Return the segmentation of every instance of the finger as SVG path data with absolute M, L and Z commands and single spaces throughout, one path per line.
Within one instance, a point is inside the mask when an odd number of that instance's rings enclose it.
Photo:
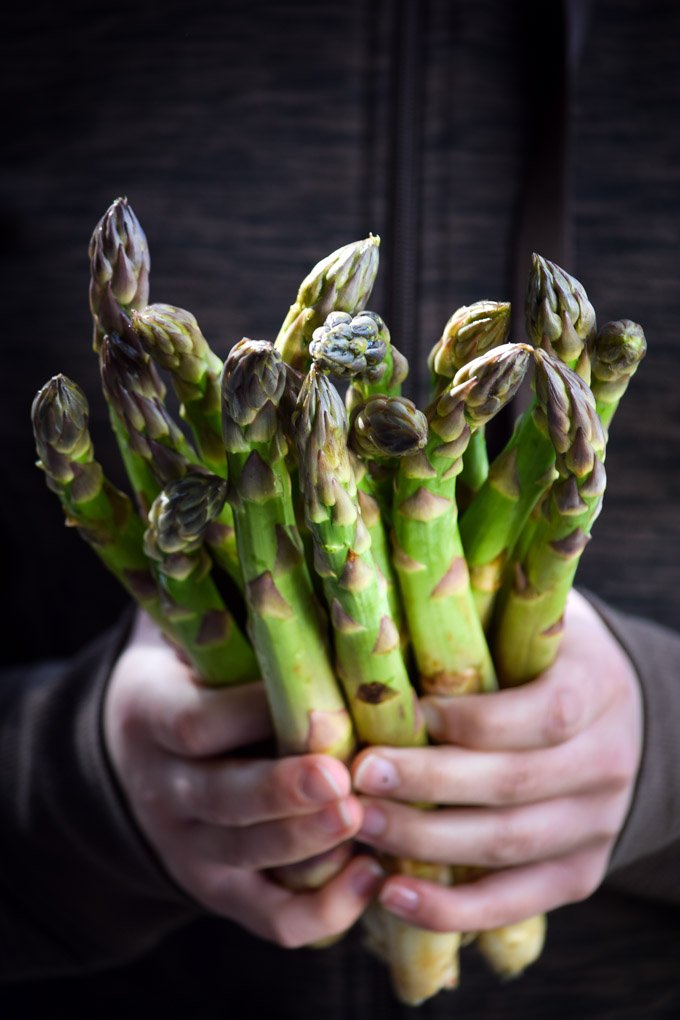
M 362 856 L 353 859 L 338 875 L 316 892 L 292 893 L 261 874 L 220 867 L 211 874 L 207 887 L 199 897 L 210 910 L 236 921 L 258 936 L 287 948 L 296 948 L 320 942 L 341 934 L 356 922 L 378 890 L 385 874 L 373 858 Z
M 366 803 L 363 824 L 358 836 L 360 840 L 395 856 L 446 864 L 450 863 L 495 868 L 504 868 L 564 855 L 588 845 L 612 846 L 620 826 L 623 805 L 619 798 L 600 797 L 564 798 L 529 806 L 493 810 L 472 808 L 425 811 L 386 801 Z
M 198 758 L 227 753 L 268 739 L 272 734 L 271 718 L 263 685 L 259 683 L 223 688 L 200 687 L 193 682 L 186 668 L 165 648 L 144 649 L 143 673 L 138 677 L 140 721 L 152 739 L 164 749 L 181 756 Z
M 186 849 L 197 861 L 222 862 L 231 866 L 259 870 L 275 868 L 305 860 L 318 855 L 355 836 L 360 826 L 363 815 L 361 806 L 356 798 L 350 797 L 335 802 L 316 812 L 296 817 L 261 823 L 243 828 L 224 828 L 196 822 L 185 826 Z
M 480 697 L 475 695 L 452 698 L 425 698 L 422 704 L 430 734 L 434 740 L 482 750 L 520 750 L 545 747 L 568 741 L 602 715 L 617 696 L 637 688 L 635 673 L 628 658 L 594 610 L 581 598 L 572 593 L 567 608 L 564 637 L 557 660 L 540 678 L 521 687 L 497 692 Z
M 635 741 L 621 741 L 622 726 L 614 727 L 608 714 L 568 743 L 542 749 L 500 752 L 471 750 L 446 745 L 404 749 L 383 747 L 366 749 L 353 761 L 352 772 L 354 790 L 365 794 L 390 797 L 407 803 L 435 803 L 439 805 L 471 805 L 504 806 L 525 804 L 562 796 L 607 789 L 618 790 L 630 784 L 637 767 Z
M 346 798 L 351 793 L 351 782 L 347 768 L 339 761 L 324 755 L 308 755 L 277 760 L 225 760 L 194 761 L 177 758 L 166 761 L 158 777 L 158 786 L 164 789 L 163 801 L 167 810 L 181 820 L 198 821 L 215 825 L 242 827 L 264 822 L 318 811 L 319 806 Z
M 476 881 L 445 888 L 418 879 L 395 876 L 387 880 L 380 894 L 380 901 L 386 909 L 418 926 L 437 931 L 477 931 L 490 930 L 519 922 L 527 918 L 585 898 L 593 893 L 604 877 L 607 855 L 597 850 L 585 850 L 561 858 L 490 874 Z
M 454 698 L 429 697 L 422 700 L 421 704 L 431 739 L 479 750 L 527 750 L 548 747 L 567 742 L 590 725 L 605 712 L 616 695 L 617 689 L 611 674 L 593 675 L 583 658 L 571 663 L 563 658 L 538 679 L 521 687 L 504 690 L 485 695 L 467 695 Z

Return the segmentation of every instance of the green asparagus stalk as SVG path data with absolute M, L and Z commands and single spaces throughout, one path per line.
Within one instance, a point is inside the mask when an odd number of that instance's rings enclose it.
M 133 311 L 131 317 L 132 325 L 146 351 L 160 367 L 170 373 L 173 386 L 181 402 L 180 415 L 190 426 L 195 444 L 206 467 L 216 474 L 226 478 L 226 455 L 222 440 L 220 379 L 223 366 L 221 359 L 213 352 L 204 337 L 194 316 L 188 311 L 166 304 L 152 304 L 139 311 Z
M 314 593 L 295 520 L 289 477 L 285 462 L 287 447 L 278 411 L 287 381 L 286 366 L 272 344 L 245 338 L 235 345 L 226 360 L 222 380 L 223 426 L 230 481 L 229 494 L 235 522 L 238 551 L 245 582 L 249 629 L 269 698 L 273 720 L 282 754 L 325 752 L 347 761 L 354 748 L 352 725 L 332 668 L 322 614 Z
M 427 441 L 427 419 L 410 400 L 402 397 L 373 396 L 355 408 L 350 417 L 348 440 L 357 487 L 361 516 L 370 536 L 372 556 L 385 583 L 390 611 L 401 637 L 401 647 L 405 648 L 409 640 L 395 571 L 393 565 L 386 526 L 391 520 L 391 511 L 388 517 L 382 508 L 391 506 L 394 466 L 399 458 L 416 453 Z M 384 470 L 379 474 L 370 469 L 376 465 Z
M 123 460 L 142 512 L 145 516 L 164 486 L 183 477 L 191 466 L 200 467 L 202 462 L 165 406 L 165 387 L 152 361 L 142 348 L 134 331 L 127 341 L 114 334 L 104 337 L 99 350 L 103 391 L 109 405 L 111 419 Z M 231 508 L 224 507 L 205 535 L 214 558 L 241 588 L 242 576 L 237 551 Z
M 38 465 L 45 473 L 47 485 L 60 498 L 68 525 L 74 526 L 133 598 L 157 620 L 161 616 L 160 593 L 143 550 L 143 525 L 125 494 L 113 486 L 104 476 L 101 465 L 96 461 L 88 427 L 89 407 L 83 391 L 66 376 L 59 374 L 50 379 L 38 392 L 32 404 L 31 416 L 38 457 Z
M 211 576 L 212 561 L 205 548 L 204 539 L 209 524 L 219 515 L 226 498 L 226 483 L 218 476 L 194 470 L 166 486 L 152 504 L 144 537 L 144 552 L 156 565 L 156 575 L 163 590 L 168 596 L 166 611 L 167 618 L 182 638 L 183 646 L 201 651 L 201 679 L 206 684 L 219 686 L 229 683 L 242 683 L 258 676 L 258 665 L 252 648 L 232 617 Z
M 540 674 L 554 661 L 561 637 L 563 613 L 580 557 L 589 539 L 591 526 L 600 511 L 606 478 L 603 464 L 606 436 L 597 413 L 592 392 L 575 373 L 543 352 L 535 351 L 544 366 L 536 392 L 543 425 L 557 453 L 556 465 L 559 476 L 552 485 L 536 527 L 518 543 L 508 581 L 502 590 L 494 623 L 494 656 L 502 683 L 506 685 L 522 684 Z
M 596 411 L 594 395 L 577 374 L 538 349 L 534 355 L 545 364 L 536 389 L 542 424 L 556 450 L 558 476 L 541 505 L 542 509 L 535 522 L 524 530 L 513 554 L 512 564 L 499 597 L 493 624 L 493 654 L 503 687 L 525 683 L 544 671 L 555 660 L 562 634 L 564 610 L 582 552 L 589 540 L 591 527 L 600 511 L 605 484 L 604 458 L 606 434 Z M 477 945 L 496 971 L 507 978 L 519 974 L 541 954 L 545 931 L 545 916 L 537 915 L 518 924 L 479 934 Z M 603 374 L 593 358 L 593 373 Z
M 315 567 L 322 578 L 335 638 L 336 664 L 360 738 L 367 743 L 398 744 L 418 742 L 424 738 L 424 730 L 414 702 L 414 694 L 399 647 L 399 639 L 371 553 L 369 536 L 359 512 L 356 487 L 347 445 L 347 423 L 344 405 L 337 391 L 315 362 L 311 367 L 300 392 L 294 424 L 297 438 L 300 482 L 304 498 L 307 521 L 314 540 Z
M 356 487 L 347 446 L 347 421 L 343 400 L 317 364 L 313 362 L 300 392 L 295 420 L 301 479 L 309 528 L 313 536 L 316 567 L 321 577 L 330 611 L 335 641 L 336 665 L 353 717 L 360 742 L 408 746 L 425 743 L 426 735 L 400 649 L 399 634 L 390 614 L 386 594 L 379 580 L 371 552 L 370 539 L 358 509 Z M 389 962 L 395 991 L 402 1001 L 415 1004 L 456 983 L 458 935 L 430 933 L 416 929 L 379 909 L 370 915 L 373 948 Z M 450 868 L 395 860 L 395 868 L 448 884 Z
M 476 607 L 486 630 L 490 625 L 494 601 L 501 582 L 507 560 L 532 511 L 554 478 L 554 449 L 544 430 L 537 424 L 535 399 L 521 416 L 509 441 L 490 467 L 489 475 L 461 517 L 460 526 Z M 527 288 L 526 315 L 529 338 L 535 346 L 554 354 L 588 381 L 590 376 L 590 349 L 595 333 L 595 313 L 581 284 L 558 266 L 534 254 Z M 540 363 L 536 365 L 536 372 L 542 371 Z
M 247 645 L 239 659 L 226 659 L 217 673 L 213 673 L 215 640 L 218 630 L 215 619 L 196 619 L 196 626 L 190 629 L 178 617 L 171 599 L 159 584 L 144 551 L 144 525 L 127 496 L 112 485 L 104 476 L 101 466 L 95 459 L 88 427 L 89 410 L 86 398 L 77 385 L 63 375 L 57 375 L 37 393 L 32 408 L 32 420 L 40 466 L 45 473 L 48 486 L 58 495 L 69 525 L 74 526 L 135 601 L 150 615 L 173 645 L 186 657 L 202 679 L 224 681 L 252 679 L 255 673 L 248 665 Z M 236 624 L 225 615 L 220 621 L 222 631 L 232 633 L 232 648 L 239 648 Z M 251 652 L 250 664 L 255 665 Z
M 490 351 L 458 371 L 451 384 L 428 408 L 429 438 L 421 453 L 401 460 L 397 476 L 394 507 L 394 560 L 399 580 L 421 684 L 426 691 L 447 694 L 494 689 L 495 681 L 493 664 L 473 600 L 457 522 L 456 480 L 461 468 L 461 459 L 473 430 L 488 421 L 517 391 L 526 370 L 531 349 L 527 344 L 507 344 Z
M 103 337 L 100 348 L 101 377 L 104 395 L 109 406 L 112 421 L 123 459 L 142 508 L 148 512 L 152 503 L 164 485 L 183 476 L 189 464 L 198 464 L 198 458 L 164 405 L 165 388 L 155 368 L 136 338 L 131 342 L 114 333 Z
M 91 271 L 89 297 L 94 324 L 93 344 L 95 351 L 99 350 L 101 341 L 107 333 L 127 334 L 130 313 L 135 309 L 143 308 L 148 303 L 150 262 L 147 239 L 126 197 L 115 200 L 96 226 L 91 238 L 88 251 Z
M 309 353 L 322 370 L 349 382 L 345 400 L 351 423 L 359 410 L 364 408 L 372 397 L 398 397 L 408 370 L 408 362 L 391 345 L 389 331 L 380 316 L 370 311 L 364 311 L 354 317 L 344 312 L 331 312 L 323 325 L 315 330 Z M 393 456 L 378 455 L 375 449 L 362 465 L 358 465 L 357 481 L 360 493 L 368 494 L 378 501 L 381 515 L 386 524 L 390 524 L 394 462 Z
M 480 299 L 471 305 L 458 308 L 446 323 L 442 335 L 429 354 L 428 363 L 433 379 L 435 393 L 438 394 L 463 366 L 491 349 L 507 342 L 510 328 L 511 304 Z M 458 479 L 458 499 L 460 510 L 464 508 L 483 483 L 488 475 L 489 464 L 485 433 L 485 429 L 482 425 L 474 431 L 464 455 L 462 471 Z
M 596 401 L 597 413 L 605 429 L 609 428 L 613 417 L 632 377 L 646 353 L 646 341 L 642 327 L 630 320 L 618 320 L 607 323 L 600 328 L 595 339 L 591 359 L 591 388 Z
M 315 329 L 322 324 L 330 312 L 338 310 L 354 314 L 364 308 L 371 293 L 377 272 L 378 264 L 379 237 L 371 235 L 366 239 L 349 244 L 333 252 L 313 267 L 300 285 L 296 301 L 291 306 L 275 341 L 275 345 L 285 361 L 304 373 L 309 365 L 309 345 Z

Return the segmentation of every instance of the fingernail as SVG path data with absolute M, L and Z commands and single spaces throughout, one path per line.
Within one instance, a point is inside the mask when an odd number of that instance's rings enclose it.
M 345 802 L 339 800 L 339 802 L 321 812 L 318 816 L 318 823 L 323 830 L 332 835 L 337 835 L 349 828 L 354 824 L 354 820 Z
M 428 732 L 433 733 L 440 733 L 443 727 L 442 714 L 437 704 L 431 699 L 423 699 L 420 703 L 421 708 L 425 721 Z
M 387 823 L 386 816 L 382 810 L 372 805 L 368 805 L 365 810 L 361 828 L 357 834 L 360 839 L 362 835 L 371 837 L 380 835 L 385 830 Z
M 346 793 L 340 786 L 335 776 L 322 764 L 314 763 L 306 768 L 302 777 L 300 787 L 304 796 L 311 801 L 323 803 L 341 798 Z
M 393 913 L 408 915 L 416 911 L 420 904 L 421 900 L 420 896 L 416 891 L 409 887 L 394 883 L 390 883 L 384 887 L 379 898 L 382 905 Z
M 365 792 L 379 793 L 392 790 L 399 785 L 399 773 L 391 761 L 374 754 L 368 754 L 360 763 L 354 773 L 354 779 L 355 787 Z
M 350 877 L 350 885 L 353 892 L 359 897 L 364 898 L 372 895 L 378 888 L 385 875 L 382 869 L 378 863 L 374 861 L 367 861 L 357 868 Z

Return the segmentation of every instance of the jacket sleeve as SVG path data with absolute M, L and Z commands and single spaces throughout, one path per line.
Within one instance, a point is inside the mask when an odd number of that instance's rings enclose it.
M 680 724 L 680 634 L 651 622 L 618 612 L 589 595 L 590 600 L 631 660 L 639 678 L 643 702 L 644 724 L 642 757 L 633 799 L 626 822 L 611 857 L 607 882 L 609 886 L 631 894 L 680 904 L 680 741 L 678 735 Z
M 119 624 L 70 661 L 9 668 L 0 673 L 0 979 L 23 978 L 98 970 L 131 959 L 201 913 L 201 909 L 167 878 L 128 814 L 105 753 L 101 730 L 101 704 L 108 676 L 127 636 L 132 615 L 127 615 Z

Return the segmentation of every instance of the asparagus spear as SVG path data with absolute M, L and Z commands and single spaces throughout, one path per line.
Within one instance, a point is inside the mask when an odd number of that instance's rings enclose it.
M 117 437 L 120 451 L 142 512 L 146 515 L 155 499 L 165 485 L 184 476 L 190 466 L 201 466 L 201 461 L 168 411 L 164 404 L 165 387 L 153 363 L 144 351 L 136 335 L 133 331 L 125 341 L 115 334 L 104 336 L 99 350 L 103 391 L 109 405 L 112 424 Z M 231 510 L 226 506 L 211 525 L 206 537 L 214 557 L 241 588 L 242 578 L 236 546 Z
M 598 403 L 580 378 L 558 363 L 548 363 L 543 385 L 536 389 L 543 419 L 557 450 L 558 477 L 547 496 L 536 524 L 522 533 L 513 557 L 513 564 L 501 594 L 494 621 L 494 656 L 504 686 L 527 682 L 554 662 L 562 635 L 562 616 L 582 552 L 589 541 L 592 524 L 600 512 L 605 483 L 604 458 L 607 426 L 630 377 L 644 354 L 644 337 L 641 329 L 628 321 L 604 326 L 594 344 L 592 383 L 601 393 Z M 546 918 L 538 915 L 518 925 L 479 935 L 479 947 L 498 973 L 513 977 L 540 955 Z M 537 350 L 536 356 L 546 358 Z
M 401 647 L 405 648 L 409 640 L 395 571 L 392 562 L 387 529 L 391 519 L 391 506 L 394 469 L 397 459 L 415 453 L 424 446 L 427 440 L 427 420 L 411 401 L 401 397 L 375 396 L 356 406 L 350 417 L 348 440 L 362 518 L 370 536 L 373 558 L 385 583 L 390 611 L 401 637 Z
M 94 321 L 93 347 L 98 352 L 102 338 L 108 333 L 126 334 L 129 324 L 129 315 L 132 310 L 144 307 L 148 302 L 150 261 L 147 240 L 140 224 L 125 197 L 115 199 L 95 228 L 88 247 L 91 274 L 89 295 L 90 307 Z
M 448 320 L 440 338 L 430 351 L 428 358 L 428 365 L 433 376 L 437 392 L 441 392 L 446 380 L 453 379 L 457 371 L 470 362 L 493 348 L 506 344 L 509 335 L 511 307 L 510 303 L 485 300 L 480 300 L 471 305 L 458 308 Z
M 229 494 L 235 521 L 237 545 L 245 583 L 250 633 L 267 690 L 281 753 L 325 752 L 347 760 L 355 747 L 351 722 L 332 669 L 322 615 L 314 594 L 296 525 L 285 458 L 287 449 L 278 411 L 287 381 L 286 366 L 272 344 L 245 338 L 233 347 L 226 361 L 222 378 L 223 428 L 229 468 Z
M 165 388 L 153 364 L 145 353 L 136 337 L 123 339 L 120 335 L 113 333 L 103 337 L 100 347 L 100 361 L 103 392 L 109 406 L 112 422 L 122 456 L 142 509 L 147 512 L 164 484 L 183 476 L 189 463 L 198 463 L 197 458 L 181 431 L 168 412 L 164 404 Z
M 144 537 L 144 552 L 156 565 L 156 575 L 167 597 L 166 617 L 181 636 L 185 646 L 201 649 L 201 679 L 210 686 L 244 682 L 258 676 L 258 666 L 252 647 L 241 632 L 227 608 L 211 576 L 211 560 L 205 548 L 204 537 L 209 525 L 220 513 L 226 498 L 226 483 L 218 476 L 194 470 L 166 486 L 152 504 Z
M 314 540 L 315 567 L 322 578 L 334 632 L 337 666 L 360 738 L 369 743 L 396 744 L 421 740 L 425 732 L 415 710 L 413 692 L 399 648 L 398 635 L 388 609 L 386 597 L 378 578 L 370 548 L 370 540 L 358 509 L 356 487 L 347 445 L 347 424 L 344 405 L 337 391 L 315 362 L 311 367 L 300 392 L 294 424 L 297 439 L 300 480 L 308 524 Z
M 595 339 L 591 359 L 591 388 L 596 401 L 596 409 L 605 429 L 609 428 L 612 419 L 632 377 L 646 353 L 646 341 L 642 327 L 636 323 L 626 319 L 609 322 L 601 327 Z
M 295 419 L 301 479 L 308 524 L 313 537 L 316 567 L 322 579 L 333 626 L 337 668 L 353 716 L 359 741 L 372 744 L 413 745 L 424 743 L 426 736 L 401 653 L 398 631 L 390 615 L 386 595 L 379 582 L 370 547 L 370 540 L 358 509 L 355 483 L 347 446 L 347 422 L 343 400 L 317 364 L 313 363 L 300 391 Z M 401 1000 L 414 1004 L 457 982 L 457 948 L 460 936 L 419 931 L 381 910 L 371 915 L 374 946 L 390 963 L 394 987 Z M 399 861 L 392 866 L 444 883 L 450 880 L 450 869 L 441 866 Z
M 336 312 L 330 314 L 322 327 L 316 329 L 309 349 L 313 359 L 322 369 L 343 380 L 349 381 L 345 400 L 351 423 L 356 421 L 356 414 L 373 396 L 398 397 L 408 370 L 408 362 L 391 345 L 389 332 L 380 316 L 373 312 L 365 311 L 353 317 L 346 313 Z M 393 456 L 378 455 L 377 449 L 373 449 L 363 465 L 358 465 L 357 481 L 360 493 L 368 494 L 378 501 L 380 512 L 385 523 L 389 524 L 391 517 L 391 493 L 394 471 Z
M 45 473 L 48 487 L 58 495 L 66 515 L 66 523 L 75 527 L 126 589 L 156 620 L 160 614 L 159 591 L 143 551 L 143 525 L 125 494 L 113 486 L 104 476 L 101 465 L 96 461 L 88 427 L 89 407 L 83 391 L 66 376 L 59 374 L 50 379 L 37 393 L 32 405 L 31 416 L 38 457 L 38 465 Z
M 534 355 L 543 362 L 545 370 L 536 389 L 543 424 L 557 452 L 556 464 L 558 476 L 544 501 L 542 513 L 535 528 L 518 543 L 508 581 L 502 590 L 494 623 L 494 656 L 503 685 L 516 685 L 534 678 L 550 665 L 555 657 L 561 636 L 564 607 L 580 557 L 589 539 L 590 529 L 600 510 L 605 484 L 604 458 L 606 433 L 596 413 L 595 400 L 591 391 L 576 374 L 540 350 Z
M 254 675 L 252 654 L 241 648 L 235 623 L 225 616 L 220 620 L 223 630 L 229 630 L 232 636 L 230 648 L 239 650 L 240 657 L 222 662 L 219 670 L 213 674 L 214 658 L 215 620 L 196 617 L 196 625 L 190 629 L 176 614 L 174 606 L 158 583 L 143 549 L 144 526 L 127 496 L 114 487 L 104 476 L 101 466 L 95 459 L 88 427 L 89 410 L 86 398 L 77 385 L 63 375 L 57 375 L 37 393 L 32 406 L 32 420 L 40 467 L 44 470 L 48 486 L 59 496 L 68 524 L 74 526 L 132 597 L 157 623 L 171 643 L 181 650 L 202 679 L 223 681 L 251 679 Z
M 528 283 L 525 308 L 528 338 L 535 346 L 549 351 L 589 382 L 590 376 L 589 354 L 596 332 L 596 317 L 594 309 L 581 283 L 556 264 L 534 253 Z
M 422 685 L 428 691 L 446 694 L 493 689 L 495 682 L 494 668 L 470 590 L 468 574 L 457 524 L 456 479 L 471 432 L 489 419 L 517 391 L 526 369 L 531 349 L 526 344 L 508 344 L 494 349 L 460 369 L 447 389 L 428 408 L 429 437 L 422 453 L 402 459 L 397 475 L 394 508 L 394 558 Z
M 189 425 L 203 462 L 208 469 L 216 474 L 226 477 L 226 456 L 222 440 L 220 380 L 223 365 L 221 360 L 211 349 L 204 337 L 194 316 L 189 311 L 165 304 L 153 304 L 131 314 L 132 327 L 139 337 L 144 348 L 158 365 L 170 373 L 174 388 L 181 402 L 180 415 Z
M 458 308 L 448 320 L 441 336 L 430 352 L 428 361 L 436 393 L 440 392 L 464 365 L 491 349 L 507 342 L 510 328 L 511 304 L 480 299 L 471 305 Z M 461 509 L 468 504 L 473 494 L 478 491 L 488 475 L 489 465 L 484 426 L 480 426 L 473 432 L 463 458 L 463 466 L 458 481 L 458 500 Z
M 485 628 L 490 625 L 494 602 L 508 557 L 531 512 L 551 483 L 554 475 L 554 450 L 548 437 L 537 421 L 535 401 L 532 401 L 519 420 L 509 441 L 490 467 L 489 475 L 461 517 L 460 528 L 476 605 Z M 581 284 L 558 266 L 534 254 L 527 289 L 526 308 L 527 328 L 530 339 L 538 347 L 556 355 L 588 381 L 590 373 L 589 354 L 595 332 L 595 313 Z M 539 362 L 535 371 L 543 371 Z
M 322 324 L 330 312 L 338 310 L 354 314 L 365 307 L 374 284 L 378 266 L 379 237 L 371 235 L 366 239 L 349 244 L 333 252 L 313 267 L 300 285 L 296 301 L 291 306 L 274 343 L 284 360 L 298 370 L 306 371 L 309 363 L 308 347 L 315 329 Z

